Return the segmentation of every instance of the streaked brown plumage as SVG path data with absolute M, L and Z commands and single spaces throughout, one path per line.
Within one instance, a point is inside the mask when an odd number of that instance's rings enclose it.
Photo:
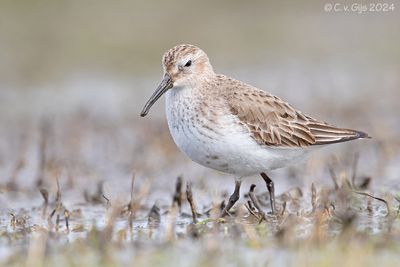
M 305 147 L 313 145 L 323 145 L 341 142 L 368 137 L 365 133 L 359 131 L 332 126 L 327 123 L 317 120 L 295 109 L 288 103 L 273 95 L 245 83 L 235 80 L 235 86 L 225 93 L 232 113 L 236 115 L 244 126 L 248 128 L 253 138 L 260 144 L 276 147 Z M 223 75 L 222 83 L 228 78 Z

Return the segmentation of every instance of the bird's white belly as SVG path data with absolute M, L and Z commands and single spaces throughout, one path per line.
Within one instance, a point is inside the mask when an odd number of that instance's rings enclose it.
M 250 135 L 246 129 L 241 125 L 236 117 L 228 112 L 224 114 L 219 113 L 218 120 L 212 122 L 200 115 L 195 107 L 197 103 L 193 103 L 190 90 L 181 88 L 177 89 L 173 88 L 167 92 L 166 99 L 166 110 L 168 123 L 171 134 L 178 148 L 194 161 L 206 167 L 212 168 L 223 172 L 235 174 L 239 177 L 244 177 L 279 168 L 284 167 L 302 158 L 308 149 L 286 149 L 273 148 L 259 145 Z

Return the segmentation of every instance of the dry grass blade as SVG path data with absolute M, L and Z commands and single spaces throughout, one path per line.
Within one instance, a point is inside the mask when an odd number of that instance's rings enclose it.
M 336 190 L 340 189 L 339 188 L 338 182 L 337 181 L 337 177 L 332 166 L 329 166 L 328 170 L 329 169 L 330 176 L 334 184 L 335 191 Z
M 314 183 L 312 183 L 311 188 L 311 201 L 312 209 L 311 213 L 314 213 L 316 209 L 317 205 L 316 200 L 317 196 L 316 189 Z
M 255 184 L 252 184 L 250 187 L 249 193 L 248 193 L 251 200 L 258 213 L 260 214 L 260 220 L 259 222 L 261 223 L 263 219 L 266 220 L 266 218 L 265 214 L 261 208 L 257 198 L 255 195 L 254 191 L 256 186 Z
M 134 203 L 134 188 L 135 178 L 135 174 L 133 171 L 132 176 L 131 184 L 130 195 L 129 211 L 129 215 L 128 220 L 130 229 L 132 230 L 133 226 L 134 212 L 135 214 Z
M 60 222 L 61 218 L 60 214 L 62 214 L 64 217 L 66 224 L 67 229 L 69 232 L 69 218 L 70 214 L 69 212 L 64 206 L 62 202 L 62 197 L 61 190 L 59 182 L 59 180 L 57 177 L 57 190 L 55 202 L 55 207 L 51 213 L 50 214 L 48 218 L 49 225 L 53 225 L 51 221 L 54 215 L 56 215 L 56 221 L 55 230 L 58 231 L 60 227 Z
M 390 208 L 388 203 L 385 199 L 377 197 L 374 196 L 366 192 L 364 192 L 352 190 L 352 192 L 358 194 L 362 195 L 367 196 L 376 200 L 383 202 L 385 204 L 387 211 L 386 217 L 387 216 L 389 216 L 390 212 Z
M 57 188 L 56 199 L 56 203 L 60 203 L 61 201 L 61 191 L 58 176 L 56 180 L 57 184 Z
M 112 240 L 115 224 L 115 222 L 119 215 L 121 214 L 122 206 L 118 205 L 114 205 L 108 214 L 105 226 L 102 232 L 100 232 L 100 243 L 99 241 L 100 248 L 105 250 L 107 246 L 110 242 Z
M 16 216 L 12 213 L 10 213 L 11 218 L 10 223 L 10 224 L 14 231 L 16 227 L 17 222 L 16 224 L 17 219 L 16 221 Z
M 356 153 L 354 157 L 352 168 L 352 175 L 351 182 L 353 187 L 356 188 L 356 184 L 355 183 L 357 174 L 357 170 L 359 157 L 359 153 Z
M 191 185 L 191 183 L 188 183 L 186 189 L 186 193 L 187 199 L 190 205 L 192 214 L 193 223 L 197 223 L 197 212 L 193 197 Z
M 131 219 L 134 219 L 137 211 L 140 209 L 140 203 L 143 198 L 148 195 L 149 191 L 149 184 L 145 183 L 136 194 L 135 196 L 134 192 L 135 194 L 134 186 L 136 178 L 134 172 L 132 175 L 132 179 L 130 192 L 131 198 L 128 204 L 124 205 L 122 210 L 121 208 L 121 215 L 126 214 L 128 214 L 128 216 L 132 216 Z
M 111 203 L 109 199 L 110 198 L 108 198 L 103 194 L 102 193 L 102 198 L 106 201 L 106 205 L 109 206 L 111 205 Z
M 281 218 L 284 214 L 286 210 L 286 207 L 287 203 L 285 200 L 282 205 L 282 210 L 280 214 L 280 216 Z
M 159 222 L 161 220 L 160 209 L 156 204 L 154 204 L 151 209 L 148 215 L 148 223 L 157 222 Z
M 252 204 L 252 201 L 250 200 L 247 201 L 248 207 L 252 210 L 254 210 L 254 208 Z
M 44 200 L 44 205 L 47 205 L 48 203 L 48 198 L 49 194 L 47 190 L 45 189 L 41 189 L 39 190 Z
M 173 196 L 173 206 L 175 203 L 177 204 L 179 208 L 179 212 L 181 212 L 182 200 L 182 180 L 183 180 L 181 176 L 178 176 L 177 178 L 175 192 Z
M 59 229 L 60 221 L 60 216 L 61 215 L 57 214 L 56 219 L 56 231 L 60 230 Z
M 134 172 L 132 173 L 131 186 L 130 195 L 131 199 L 130 204 L 131 202 L 131 208 L 132 206 L 132 205 L 134 197 L 134 190 L 135 178 L 135 174 Z
M 70 214 L 68 210 L 66 208 L 64 211 L 64 215 L 66 227 L 67 231 L 69 231 L 69 220 Z
M 259 220 L 263 218 L 260 218 L 260 216 L 254 212 L 254 208 L 252 206 L 251 201 L 248 201 L 247 205 L 245 205 L 246 208 L 249 212 L 251 214 L 256 218 Z
M 44 119 L 41 123 L 40 129 L 39 158 L 40 156 L 39 163 L 38 172 L 36 178 L 36 185 L 40 188 L 43 184 L 46 165 L 46 151 L 48 135 L 49 127 L 49 123 L 45 120 Z

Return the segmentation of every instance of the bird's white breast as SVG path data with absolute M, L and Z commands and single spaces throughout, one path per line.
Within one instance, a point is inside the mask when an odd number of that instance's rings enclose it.
M 179 87 L 175 87 L 166 92 L 166 111 L 169 128 L 174 141 L 181 151 L 191 158 L 194 161 L 204 166 L 218 170 L 223 172 L 235 174 L 239 177 L 243 177 L 278 168 L 283 167 L 301 158 L 309 150 L 305 149 L 283 149 L 267 147 L 259 144 L 251 137 L 249 132 L 244 126 L 240 124 L 238 118 L 230 113 L 228 108 L 225 109 L 221 108 L 221 102 L 214 108 L 210 102 L 204 105 L 204 101 L 200 95 L 194 95 L 192 88 Z M 215 115 L 212 120 L 208 115 L 211 111 Z

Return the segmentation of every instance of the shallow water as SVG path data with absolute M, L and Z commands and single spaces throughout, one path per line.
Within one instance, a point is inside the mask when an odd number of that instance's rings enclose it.
M 164 119 L 161 102 L 154 108 L 146 119 L 139 119 L 138 112 L 156 82 L 156 78 L 140 82 L 118 82 L 97 80 L 65 83 L 64 88 L 21 91 L 0 90 L 0 175 L 1 179 L 0 208 L 0 261 L 5 264 L 17 264 L 25 260 L 24 254 L 35 255 L 35 247 L 40 247 L 41 237 L 45 234 L 49 265 L 60 252 L 69 261 L 68 253 L 84 250 L 89 266 L 94 253 L 111 250 L 117 264 L 146 260 L 146 255 L 156 262 L 172 263 L 164 257 L 186 255 L 194 264 L 228 264 L 233 262 L 261 266 L 266 263 L 282 266 L 295 263 L 300 254 L 299 244 L 325 244 L 328 251 L 332 240 L 345 240 L 345 233 L 375 242 L 389 238 L 388 246 L 399 239 L 399 222 L 396 210 L 400 203 L 395 199 L 399 191 L 400 127 L 397 117 L 396 89 L 400 83 L 396 74 L 386 73 L 385 93 L 378 99 L 374 87 L 379 81 L 363 76 L 363 70 L 350 76 L 333 67 L 329 77 L 311 67 L 301 72 L 313 72 L 315 76 L 311 85 L 297 69 L 290 69 L 285 80 L 286 85 L 278 84 L 283 75 L 266 66 L 253 72 L 233 70 L 234 76 L 243 76 L 263 87 L 270 83 L 271 90 L 307 112 L 336 124 L 366 130 L 374 138 L 318 150 L 302 163 L 291 168 L 275 171 L 270 174 L 275 183 L 279 207 L 286 201 L 286 208 L 281 217 L 261 222 L 246 210 L 249 186 L 254 182 L 264 213 L 269 211 L 265 185 L 259 177 L 252 177 L 245 180 L 242 186 L 242 195 L 235 214 L 224 222 L 217 220 L 219 204 L 228 198 L 234 185 L 232 177 L 198 166 L 180 153 L 172 142 Z M 184 194 L 188 181 L 192 184 L 194 200 L 200 215 L 198 224 L 192 225 L 191 211 Z M 176 178 L 183 175 L 182 211 L 172 207 Z M 131 197 L 131 175 L 135 172 L 133 199 L 137 205 L 131 227 L 126 209 Z M 389 216 L 384 202 L 350 192 L 355 189 L 385 199 L 390 209 Z M 50 216 L 56 205 L 57 178 L 60 186 L 62 208 Z M 46 208 L 39 189 L 46 189 L 49 194 L 49 203 Z M 314 212 L 311 200 L 311 183 L 317 188 Z M 336 81 L 335 91 L 320 85 L 329 82 Z M 348 88 L 358 88 L 367 84 L 362 94 L 353 92 Z M 329 167 L 333 169 L 339 189 L 335 189 Z M 143 88 L 128 91 L 131 83 L 140 84 Z M 69 211 L 69 230 L 65 223 L 64 209 Z M 148 217 L 154 204 L 159 208 L 159 212 Z M 270 73 L 261 80 L 256 79 L 261 73 Z M 177 265 L 185 265 L 186 260 L 177 260 Z M 356 169 L 353 161 L 359 155 Z M 201 253 L 207 253 L 208 259 L 202 258 Z M 370 177 L 370 183 L 360 188 Z M 56 222 L 58 213 L 61 221 Z M 296 85 L 297 91 L 290 90 Z

